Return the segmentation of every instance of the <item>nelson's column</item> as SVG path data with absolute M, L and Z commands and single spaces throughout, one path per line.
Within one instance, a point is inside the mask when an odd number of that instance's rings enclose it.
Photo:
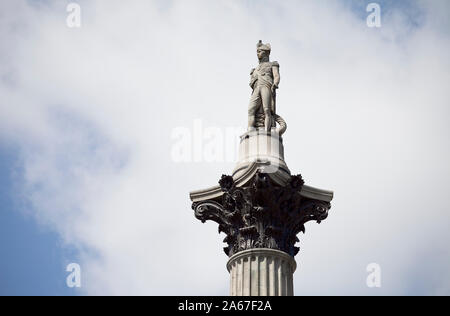
M 293 296 L 293 274 L 296 269 L 295 255 L 300 251 L 295 245 L 298 241 L 297 234 L 305 231 L 304 224 L 309 221 L 315 221 L 319 223 L 327 217 L 333 192 L 315 188 L 305 185 L 301 175 L 292 175 L 284 160 L 284 151 L 282 135 L 286 130 L 286 123 L 276 112 L 276 90 L 280 81 L 279 66 L 278 62 L 269 60 L 271 46 L 260 41 L 257 45 L 258 66 L 251 71 L 250 85 L 252 92 L 248 110 L 248 131 L 241 136 L 238 162 L 231 176 L 222 175 L 218 185 L 210 188 L 191 192 L 192 207 L 195 212 L 195 217 L 203 222 L 210 220 L 218 222 L 218 231 L 226 234 L 224 241 L 227 245 L 224 250 L 229 257 L 227 268 L 230 274 L 230 295 L 235 296 L 264 295 L 279 296 Z

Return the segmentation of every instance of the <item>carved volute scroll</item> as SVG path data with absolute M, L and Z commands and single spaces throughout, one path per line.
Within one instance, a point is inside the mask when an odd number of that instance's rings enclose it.
M 257 248 L 267 248 L 281 250 L 294 257 L 300 249 L 294 245 L 298 242 L 297 234 L 305 231 L 304 224 L 309 221 L 315 221 L 319 223 L 327 218 L 331 203 L 302 197 L 300 192 L 304 182 L 301 175 L 292 176 L 287 185 L 281 186 L 273 182 L 266 173 L 257 172 L 253 178 L 246 186 L 236 187 L 232 177 L 223 175 L 219 182 L 221 188 L 224 193 L 218 201 L 209 200 L 193 203 L 192 207 L 196 217 L 203 222 L 210 220 L 219 224 L 219 232 L 227 234 L 223 241 L 229 245 L 223 249 L 229 257 L 243 250 Z

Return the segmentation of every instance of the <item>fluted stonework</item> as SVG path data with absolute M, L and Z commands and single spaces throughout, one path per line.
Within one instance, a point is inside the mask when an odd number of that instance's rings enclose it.
M 228 261 L 227 268 L 230 273 L 230 296 L 293 296 L 293 274 L 296 268 L 295 260 L 290 256 L 283 252 L 277 250 L 260 248 L 262 249 L 251 249 L 240 252 L 232 256 Z

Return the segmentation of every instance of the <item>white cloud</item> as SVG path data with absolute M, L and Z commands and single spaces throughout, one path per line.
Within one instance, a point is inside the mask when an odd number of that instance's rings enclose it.
M 293 172 L 301 172 L 308 184 L 336 191 L 329 219 L 320 225 L 309 224 L 302 239 L 295 281 L 297 294 L 358 294 L 449 293 L 448 204 L 449 149 L 447 143 L 450 66 L 448 58 L 449 38 L 443 13 L 449 7 L 445 1 L 417 2 L 424 15 L 423 23 L 413 27 L 400 8 L 384 19 L 381 29 L 369 29 L 361 19 L 335 2 L 286 2 L 196 1 L 153 2 L 147 1 L 81 1 L 82 28 L 67 28 L 65 4 L 57 1 L 37 5 L 24 1 L 2 2 L 0 22 L 0 133 L 2 140 L 20 145 L 24 172 L 19 185 L 37 218 L 59 232 L 67 242 L 80 248 L 84 291 L 89 294 L 228 294 L 228 278 L 225 265 L 227 259 L 221 250 L 223 238 L 213 223 L 202 225 L 193 217 L 187 192 L 215 184 L 222 173 L 232 172 L 233 164 L 171 163 L 172 129 L 178 126 L 191 127 L 197 117 L 211 127 L 245 126 L 249 89 L 247 84 L 249 70 L 255 63 L 255 43 L 260 39 L 273 43 L 273 59 L 280 61 L 282 78 L 277 107 L 289 125 L 285 138 L 286 161 Z M 372 262 L 382 265 L 382 289 L 366 289 L 366 265 Z

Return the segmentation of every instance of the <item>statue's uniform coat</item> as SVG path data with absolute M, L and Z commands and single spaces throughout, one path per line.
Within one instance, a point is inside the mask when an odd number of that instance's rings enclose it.
M 253 90 L 250 100 L 248 112 L 249 117 L 253 118 L 258 110 L 262 105 L 265 116 L 271 117 L 275 112 L 272 95 L 272 88 L 274 81 L 273 67 L 279 67 L 279 63 L 275 61 L 273 62 L 263 62 L 259 64 L 257 68 L 252 69 L 251 74 L 250 86 Z

